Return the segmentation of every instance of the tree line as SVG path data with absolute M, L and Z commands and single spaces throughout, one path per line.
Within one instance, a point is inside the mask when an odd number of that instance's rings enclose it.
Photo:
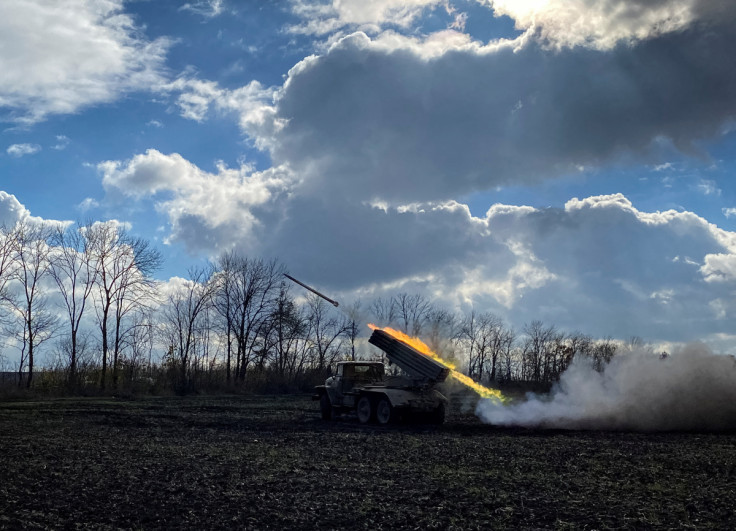
M 40 347 L 51 357 L 42 374 L 70 392 L 92 387 L 102 390 L 138 387 L 190 391 L 206 388 L 240 388 L 250 390 L 304 389 L 323 380 L 339 360 L 381 359 L 382 353 L 366 343 L 366 322 L 392 326 L 421 339 L 477 381 L 497 383 L 524 382 L 546 386 L 556 381 L 575 356 L 588 356 L 599 370 L 615 355 L 618 343 L 610 339 L 598 340 L 578 332 L 567 333 L 535 320 L 517 331 L 495 314 L 470 310 L 463 313 L 448 311 L 419 294 L 402 293 L 337 309 L 316 295 L 298 290 L 284 277 L 284 263 L 227 252 L 208 266 L 190 269 L 187 279 L 172 279 L 167 285 L 156 281 L 153 276 L 163 263 L 161 254 L 144 239 L 132 236 L 120 223 L 50 224 L 29 220 L 0 230 L 0 324 L 6 349 L 16 349 L 16 385 L 32 388 Z

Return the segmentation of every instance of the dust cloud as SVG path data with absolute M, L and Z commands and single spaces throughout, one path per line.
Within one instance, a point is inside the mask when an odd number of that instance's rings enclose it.
M 574 360 L 549 395 L 528 394 L 526 401 L 505 406 L 489 400 L 480 400 L 475 412 L 482 421 L 496 425 L 548 428 L 653 431 L 713 431 L 736 430 L 736 360 L 731 356 L 713 354 L 704 344 L 692 344 L 663 359 L 649 352 L 636 352 L 618 355 L 599 373 L 584 359 Z

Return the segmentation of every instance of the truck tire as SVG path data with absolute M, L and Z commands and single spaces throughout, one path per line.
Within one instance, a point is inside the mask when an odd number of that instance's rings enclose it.
M 442 425 L 445 420 L 445 403 L 440 403 L 431 414 L 431 423 L 438 425 Z
M 333 414 L 333 409 L 328 395 L 325 393 L 321 395 L 320 402 L 320 408 L 321 416 L 322 420 L 326 420 L 327 421 L 332 420 Z
M 387 397 L 382 397 L 378 402 L 376 406 L 375 411 L 376 419 L 379 424 L 384 425 L 391 423 L 395 420 L 395 416 L 394 409 Z
M 372 402 L 368 396 L 362 396 L 357 403 L 356 412 L 360 423 L 365 424 L 372 421 L 375 417 L 375 413 L 374 408 Z

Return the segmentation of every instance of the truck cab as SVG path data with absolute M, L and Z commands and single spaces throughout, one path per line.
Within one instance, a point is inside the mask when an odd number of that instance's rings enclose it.
M 333 407 L 351 409 L 355 407 L 358 394 L 357 389 L 382 382 L 384 375 L 384 365 L 380 362 L 347 362 L 338 362 L 335 374 L 327 379 L 324 386 L 318 386 L 317 390 L 320 395 L 327 395 Z M 320 392 L 322 387 L 324 391 Z

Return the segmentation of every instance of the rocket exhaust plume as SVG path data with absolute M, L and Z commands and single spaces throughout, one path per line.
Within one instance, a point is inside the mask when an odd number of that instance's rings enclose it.
M 455 365 L 445 360 L 435 353 L 422 341 L 418 338 L 409 336 L 401 331 L 388 327 L 381 328 L 373 324 L 367 324 L 371 330 L 382 330 L 396 339 L 405 343 L 421 353 L 438 362 L 442 365 L 450 369 L 450 376 L 455 380 L 476 392 L 478 395 L 494 404 L 502 404 L 508 399 L 498 390 L 485 387 L 455 369 Z
M 476 407 L 476 413 L 483 421 L 496 425 L 550 428 L 655 431 L 713 431 L 736 430 L 736 360 L 731 356 L 713 354 L 704 344 L 692 344 L 664 359 L 649 352 L 636 352 L 617 356 L 599 373 L 585 359 L 576 359 L 562 375 L 559 382 L 548 396 L 530 394 L 525 402 L 511 405 L 502 405 L 492 401 L 481 400 Z

